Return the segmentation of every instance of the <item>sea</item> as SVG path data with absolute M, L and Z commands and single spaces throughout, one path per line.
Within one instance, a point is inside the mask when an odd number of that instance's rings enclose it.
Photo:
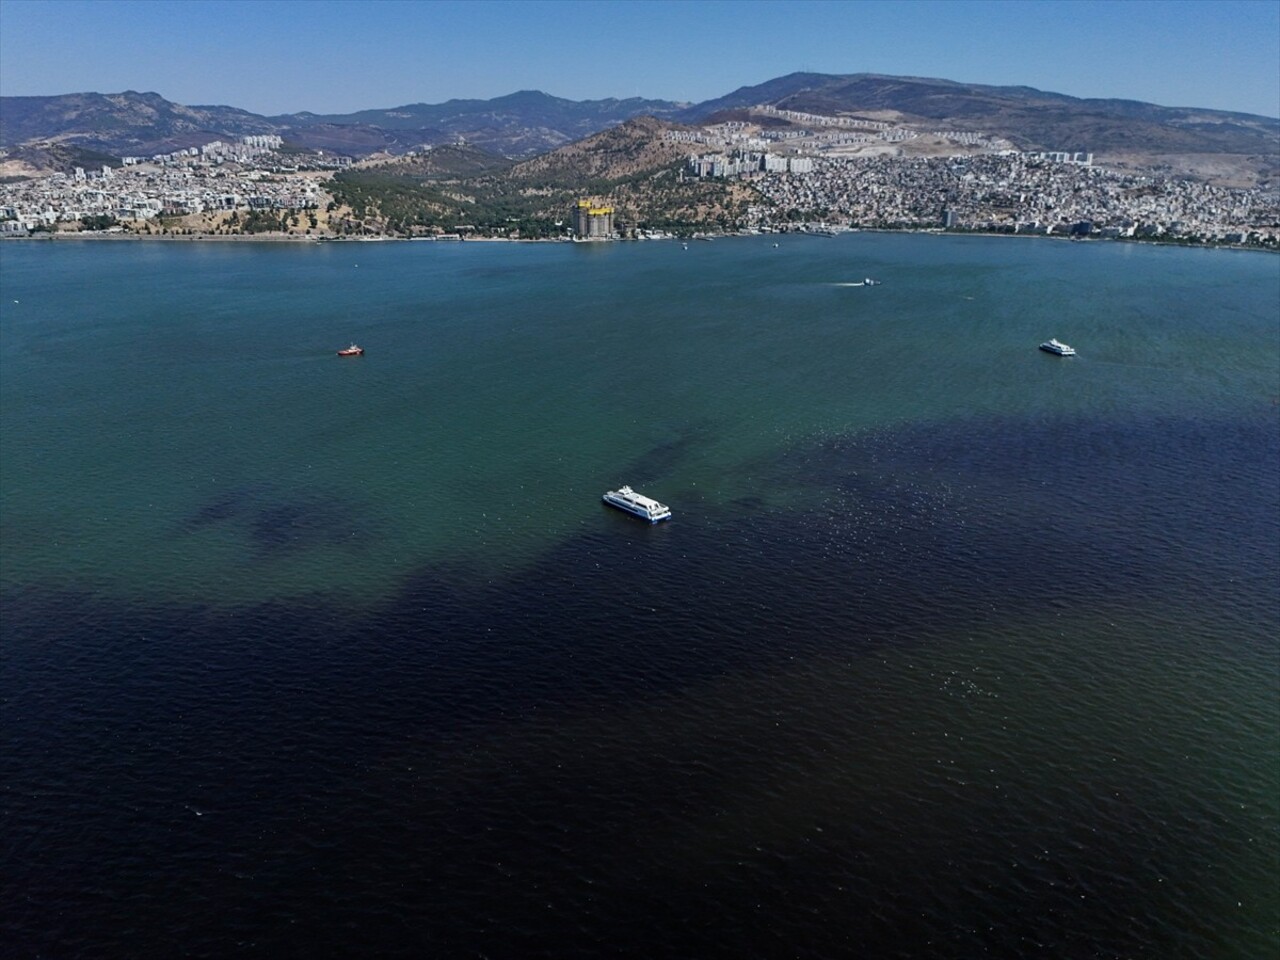
M 1018 238 L 855 233 L 636 243 L 335 242 L 331 243 L 7 242 L 0 246 L 0 940 L 5 958 L 413 957 L 418 958 L 1263 958 L 1280 950 L 1280 257 L 1264 253 Z M 600 495 L 625 483 L 671 506 L 672 520 L 652 526 L 604 505 Z M 1036 349 L 1052 336 L 1077 348 L 1072 359 Z

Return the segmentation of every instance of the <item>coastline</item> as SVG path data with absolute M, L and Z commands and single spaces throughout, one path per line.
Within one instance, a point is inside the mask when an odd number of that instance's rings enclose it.
M 3 240 L 52 241 L 76 240 L 121 242 L 140 241 L 185 242 L 226 241 L 238 242 L 249 241 L 282 242 L 318 242 L 322 239 L 329 242 L 336 238 L 274 234 L 217 235 L 206 234 L 186 235 L 145 235 L 129 233 L 109 233 L 87 231 L 83 232 L 47 233 L 30 234 L 23 236 L 5 236 Z
M 0 242 L 13 241 L 50 242 L 54 241 L 161 242 L 300 243 L 304 244 L 416 242 L 541 244 L 574 242 L 565 238 L 456 237 L 328 236 L 274 234 L 270 233 L 221 235 L 215 234 L 169 235 L 125 233 L 109 233 L 85 231 L 0 236 Z M 950 231 L 936 228 L 902 229 L 878 227 L 854 227 L 843 232 L 852 233 L 911 234 L 960 238 L 1000 238 L 1042 241 L 1097 243 L 1124 243 L 1196 249 L 1270 253 L 1280 253 L 1280 248 L 1235 243 L 1195 242 L 1190 240 L 1128 237 L 1076 237 L 1030 233 L 1011 233 L 1000 231 Z M 743 234 L 733 232 L 716 235 L 714 239 L 745 239 L 753 237 L 803 237 L 816 235 L 805 231 Z M 648 239 L 643 241 L 618 238 L 614 240 L 600 240 L 594 242 L 662 242 Z M 687 242 L 687 238 L 662 238 L 669 242 Z
M 0 236 L 0 241 L 24 241 L 47 242 L 57 241 L 164 242 L 261 242 L 284 243 L 365 243 L 400 242 L 460 242 L 457 238 L 370 236 L 355 237 L 290 235 L 269 233 L 221 235 L 214 234 L 168 235 L 125 233 L 86 232 L 43 233 Z M 561 243 L 566 241 L 559 239 L 518 239 L 496 237 L 492 238 L 472 238 L 461 242 L 471 243 L 483 242 L 520 243 Z

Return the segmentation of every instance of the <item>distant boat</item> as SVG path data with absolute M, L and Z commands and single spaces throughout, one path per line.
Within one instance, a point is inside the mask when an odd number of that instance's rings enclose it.
M 362 356 L 365 352 L 363 348 L 353 343 L 349 347 L 337 350 L 337 355 L 342 357 L 355 356 Z
M 1051 340 L 1040 344 L 1039 348 L 1044 351 L 1052 353 L 1059 356 L 1076 356 L 1075 349 L 1059 341 L 1055 338 L 1051 338 Z

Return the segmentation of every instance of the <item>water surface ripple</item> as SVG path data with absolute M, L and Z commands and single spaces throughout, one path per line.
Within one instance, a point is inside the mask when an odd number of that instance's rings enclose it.
M 528 254 L 559 281 L 570 266 L 644 298 L 658 278 L 693 283 L 676 247 L 432 252 L 417 278 L 483 285 L 480 309 L 435 322 L 434 414 L 396 422 L 400 405 L 425 395 L 380 365 L 308 371 L 342 394 L 337 426 L 290 409 L 257 412 L 259 436 L 210 450 L 144 403 L 185 369 L 209 444 L 228 438 L 261 383 L 205 380 L 198 342 L 219 322 L 200 310 L 155 334 L 167 357 L 120 381 L 137 396 L 117 408 L 131 461 L 98 442 L 102 420 L 80 425 L 39 409 L 86 410 L 85 379 L 118 377 L 75 345 L 107 334 L 46 317 L 53 343 L 5 310 L 0 342 L 4 407 L 0 804 L 5 904 L 0 933 L 12 956 L 873 957 L 1260 957 L 1273 950 L 1280 927 L 1277 663 L 1280 609 L 1280 429 L 1267 378 L 1280 364 L 1280 318 L 1257 311 L 1272 274 L 1241 262 L 1041 244 L 934 245 L 922 237 L 813 241 L 782 276 L 742 289 L 770 263 L 767 245 L 697 244 L 709 290 L 681 288 L 690 353 L 666 366 L 667 399 L 611 404 L 604 379 L 658 378 L 584 348 L 604 368 L 565 381 L 540 344 L 568 344 L 554 310 L 515 330 L 496 307 L 545 288 L 513 256 Z M 1145 320 L 1155 373 L 1121 365 L 1131 330 L 1096 333 L 1106 352 L 1071 368 L 1018 346 L 998 376 L 969 387 L 929 361 L 913 372 L 891 365 L 923 332 L 892 329 L 1006 273 L 1007 260 L 1040 274 L 1043 291 L 1083 274 L 1122 307 L 1132 285 L 1156 287 L 1191 263 L 1255 287 L 1225 293 L 1238 325 L 1218 330 L 1191 314 Z M 836 309 L 826 296 L 895 292 L 865 346 L 878 363 L 822 372 L 830 344 L 773 343 L 808 358 L 822 390 L 736 346 L 737 380 L 707 382 L 684 367 L 709 358 L 723 318 L 750 324 L 738 301 Z M 208 254 L 243 308 L 260 285 L 276 310 L 312 275 L 288 253 L 260 263 L 242 252 Z M 415 297 L 400 249 L 358 256 L 388 289 L 374 329 L 390 337 Z M 649 528 L 598 504 L 599 489 L 631 478 L 676 507 L 672 522 Z M 186 266 L 195 285 L 210 281 L 184 254 L 144 251 L 140 277 Z M 799 289 L 871 262 L 886 287 Z M 61 260 L 14 264 L 5 250 L 6 283 L 34 284 Z M 1221 378 L 1185 351 L 1193 338 L 1233 375 Z M 587 339 L 620 348 L 612 325 L 585 321 Z M 541 484 L 590 464 L 571 495 Z M 342 432 L 364 415 L 373 435 L 343 448 Z M 987 308 L 1017 327 L 1016 306 L 988 293 Z M 56 429 L 37 444 L 19 410 Z M 970 374 L 990 362 L 963 348 L 955 362 Z M 887 281 L 918 276 L 926 303 Z M 597 417 L 635 419 L 616 437 Z M 45 399 L 29 387 L 38 370 L 50 379 Z M 195 479 L 215 465 L 226 484 Z

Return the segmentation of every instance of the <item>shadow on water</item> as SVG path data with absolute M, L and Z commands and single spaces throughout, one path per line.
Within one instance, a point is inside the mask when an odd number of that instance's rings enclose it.
M 622 475 L 636 478 L 637 484 L 661 481 L 668 476 L 690 457 L 715 440 L 717 436 L 714 423 L 709 418 L 672 424 L 668 427 L 669 437 L 655 445 L 623 469 Z
M 4 930 L 35 953 L 162 954 L 177 941 L 190 956 L 366 953 L 405 956 L 1025 956 L 1032 942 L 1057 955 L 1156 955 L 1172 917 L 1141 914 L 1155 902 L 1120 879 L 1153 872 L 1176 877 L 1213 854 L 1214 838 L 1191 829 L 1170 843 L 1123 807 L 1109 835 L 1087 829 L 1096 816 L 1072 782 L 1040 784 L 1057 805 L 1051 817 L 1030 794 L 1014 805 L 993 791 L 960 795 L 923 813 L 890 790 L 858 820 L 782 840 L 733 817 L 780 802 L 774 784 L 795 784 L 793 769 L 825 769 L 826 733 L 803 707 L 811 692 L 785 679 L 801 665 L 855 662 L 1042 615 L 1047 598 L 1067 596 L 1080 609 L 1153 601 L 1227 609 L 1240 598 L 1275 596 L 1280 432 L 1272 416 L 1252 422 L 975 421 L 843 437 L 792 450 L 757 466 L 764 483 L 812 493 L 803 510 L 689 510 L 661 530 L 624 522 L 594 525 L 505 579 L 442 563 L 417 571 L 379 609 L 352 611 L 316 596 L 235 609 L 140 605 L 34 585 L 5 593 L 0 681 L 11 744 L 0 763 L 15 881 L 25 891 Z M 247 484 L 212 498 L 189 518 L 188 531 L 232 526 L 266 555 L 330 539 L 335 521 L 358 506 L 317 495 L 289 498 L 272 484 Z M 702 424 L 686 427 L 629 466 L 634 477 L 664 477 L 712 433 Z M 1052 825 L 1057 862 L 1009 867 L 1033 836 L 1017 817 Z M 754 693 L 748 704 L 703 700 L 730 673 Z M 1228 655 L 1271 643 L 1267 626 L 1223 639 Z M 853 700 L 832 704 L 872 734 L 882 726 Z M 1212 956 L 1212 933 L 1185 955 Z M 1261 617 L 1276 626 L 1275 603 Z
M 297 552 L 320 546 L 368 544 L 377 538 L 377 524 L 366 504 L 314 489 L 291 491 L 272 483 L 245 482 L 214 494 L 181 524 L 177 536 L 190 536 L 205 530 L 230 530 L 245 541 L 254 562 L 267 562 L 285 552 Z

